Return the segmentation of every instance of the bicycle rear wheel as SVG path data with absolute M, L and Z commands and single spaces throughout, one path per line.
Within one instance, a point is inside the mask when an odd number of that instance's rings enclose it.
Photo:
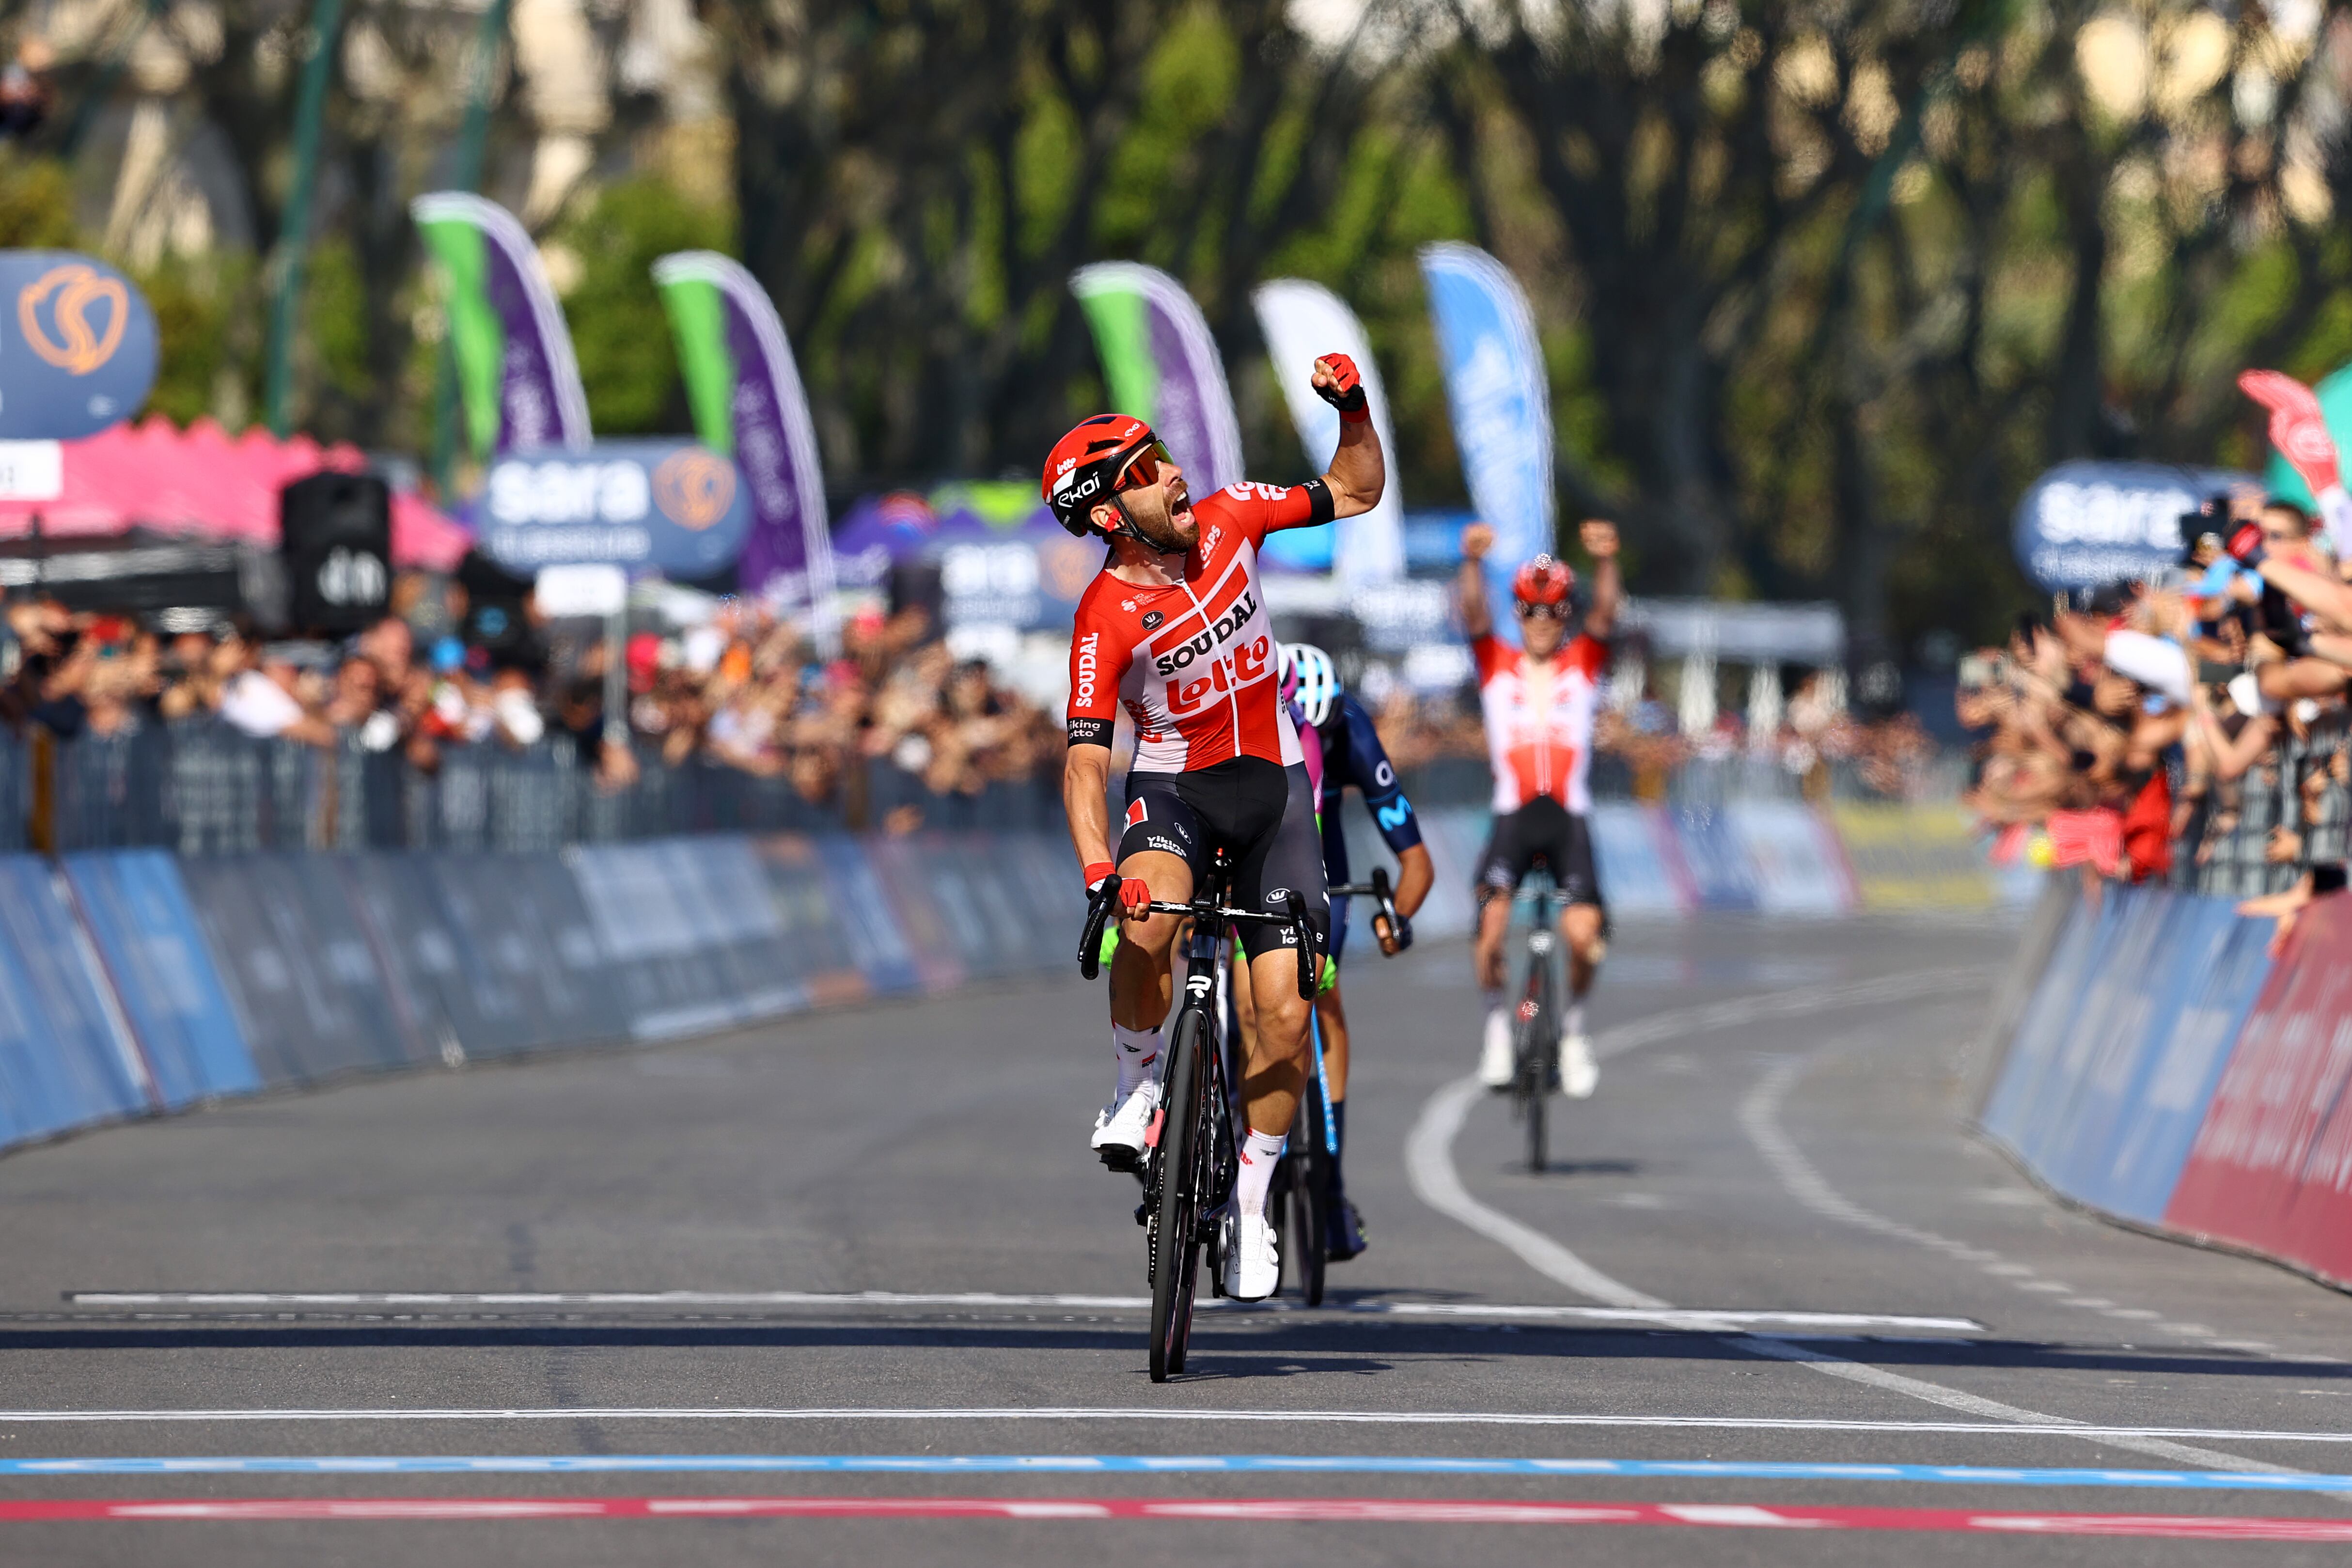
M 1200 1189 L 1198 1167 L 1202 1123 L 1204 1021 L 1197 1008 L 1181 1011 L 1172 1042 L 1169 1089 L 1157 1153 L 1159 1171 L 1150 1229 L 1151 1298 L 1150 1373 L 1153 1383 L 1163 1382 L 1182 1369 L 1192 1311 L 1198 1243 L 1195 1235 Z
M 1548 1163 L 1548 1110 L 1553 1079 L 1557 1073 L 1557 1020 L 1554 1014 L 1549 964 L 1547 954 L 1531 954 L 1529 976 L 1519 1045 L 1517 1083 L 1524 1100 L 1527 1163 L 1529 1173 L 1542 1173 Z

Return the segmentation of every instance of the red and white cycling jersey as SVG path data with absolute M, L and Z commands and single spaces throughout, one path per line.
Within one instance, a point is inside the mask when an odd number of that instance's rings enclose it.
M 1158 587 L 1131 584 L 1104 571 L 1089 584 L 1075 611 L 1067 719 L 1072 742 L 1109 744 L 1117 710 L 1123 706 L 1135 722 L 1138 743 L 1131 769 L 1147 773 L 1198 770 L 1245 754 L 1286 765 L 1303 761 L 1299 740 L 1279 698 L 1276 643 L 1257 583 L 1256 552 L 1266 533 L 1316 521 L 1311 489 L 1242 482 L 1192 502 L 1201 534 L 1180 583 Z
M 1486 734 L 1496 786 L 1492 809 L 1498 815 L 1514 812 L 1538 796 L 1550 796 L 1573 814 L 1586 814 L 1591 808 L 1588 776 L 1597 700 L 1597 683 L 1605 667 L 1605 645 L 1581 633 L 1566 642 L 1545 665 L 1532 670 L 1522 651 L 1490 635 L 1473 639 Z

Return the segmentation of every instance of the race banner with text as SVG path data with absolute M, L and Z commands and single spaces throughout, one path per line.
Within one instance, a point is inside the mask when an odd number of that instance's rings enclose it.
M 750 489 L 754 520 L 736 569 L 742 590 L 782 604 L 812 605 L 821 643 L 830 644 L 835 574 L 820 457 L 807 399 L 788 340 L 769 296 L 743 266 L 713 251 L 664 255 L 651 269 L 672 326 L 695 426 L 703 445 L 737 461 Z

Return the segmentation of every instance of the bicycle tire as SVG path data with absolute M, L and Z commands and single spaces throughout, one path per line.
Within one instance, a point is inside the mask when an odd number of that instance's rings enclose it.
M 1548 1163 L 1548 1107 L 1551 1078 L 1556 1067 L 1547 1047 L 1552 1026 L 1549 956 L 1529 950 L 1516 1081 L 1524 1101 L 1526 1158 L 1529 1174 L 1541 1174 Z
M 1150 1230 L 1151 1306 L 1150 1375 L 1156 1384 L 1181 1372 L 1192 1304 L 1193 1264 L 1197 1258 L 1198 1136 L 1202 1121 L 1202 1045 L 1206 1026 L 1199 1010 L 1189 1006 L 1181 1013 L 1173 1041 L 1165 1114 L 1157 1152 L 1160 1172 Z
M 1325 1131 L 1319 1084 L 1311 1076 L 1304 1087 L 1293 1138 L 1304 1143 L 1294 1185 L 1292 1210 L 1301 1297 L 1308 1307 L 1318 1307 L 1323 1300 L 1328 1254 L 1327 1216 L 1328 1194 L 1328 1165 L 1324 1145 Z

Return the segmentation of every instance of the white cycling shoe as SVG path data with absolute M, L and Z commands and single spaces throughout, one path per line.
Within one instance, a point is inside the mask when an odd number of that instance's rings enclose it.
M 1230 1210 L 1225 1221 L 1223 1250 L 1224 1260 L 1224 1295 L 1246 1302 L 1263 1300 L 1276 1294 L 1280 1279 L 1278 1244 L 1274 1226 L 1262 1215 L 1244 1215 Z
M 1116 1106 L 1108 1106 L 1098 1114 L 1089 1144 L 1108 1168 L 1127 1173 L 1142 1169 L 1147 1140 L 1159 1103 L 1157 1079 L 1147 1079 Z
M 1516 1076 L 1516 1053 L 1509 1010 L 1498 1007 L 1490 1011 L 1486 1021 L 1478 1075 L 1480 1082 L 1491 1090 L 1507 1089 Z
M 1598 1069 L 1588 1037 L 1580 1033 L 1565 1037 L 1561 1044 L 1560 1072 L 1560 1091 L 1569 1098 L 1580 1100 L 1591 1097 L 1597 1084 Z

